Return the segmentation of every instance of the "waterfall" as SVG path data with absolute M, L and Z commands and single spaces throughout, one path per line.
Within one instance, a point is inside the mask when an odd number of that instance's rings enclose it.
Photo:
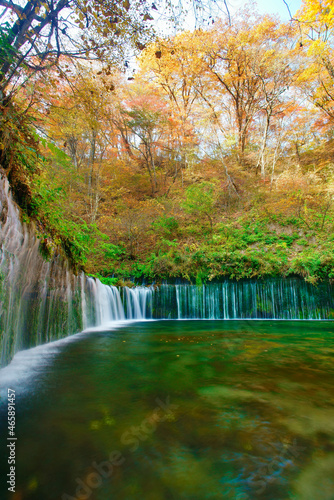
M 85 329 L 118 321 L 140 319 L 316 319 L 334 319 L 333 287 L 327 282 L 316 287 L 298 278 L 255 280 L 235 282 L 230 280 L 198 286 L 187 284 L 163 284 L 159 286 L 139 286 L 132 288 L 125 287 L 119 290 L 115 287 L 103 285 L 99 280 L 80 274 L 74 275 L 66 258 L 58 253 L 47 260 L 40 254 L 40 243 L 33 226 L 22 223 L 19 210 L 12 198 L 6 177 L 0 177 L 0 366 L 6 365 L 17 351 L 67 336 Z
M 153 307 L 152 303 L 153 289 L 152 287 L 138 286 L 133 288 L 124 287 L 122 295 L 127 320 L 128 319 L 153 319 Z
M 309 320 L 334 319 L 334 288 L 327 282 L 314 286 L 299 278 L 280 278 L 275 279 L 238 281 L 226 280 L 222 282 L 199 286 L 188 284 L 164 284 L 159 287 L 150 289 L 150 299 L 147 303 L 146 312 L 146 317 L 158 319 L 223 319 L 227 320 L 238 319 Z
M 81 273 L 76 276 L 71 270 L 66 258 L 58 253 L 48 260 L 42 257 L 40 250 L 40 241 L 36 236 L 34 227 L 21 222 L 19 210 L 12 198 L 7 178 L 4 176 L 0 178 L 0 344 L 0 366 L 6 365 L 17 351 L 64 337 L 90 327 L 106 324 L 112 321 L 126 319 L 119 291 L 116 287 L 109 287 Z M 137 309 L 129 315 L 133 319 L 137 318 Z M 143 318 L 143 312 L 138 317 Z

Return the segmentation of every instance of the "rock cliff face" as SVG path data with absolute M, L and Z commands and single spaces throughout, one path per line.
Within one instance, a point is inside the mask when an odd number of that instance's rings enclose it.
M 22 223 L 19 210 L 11 195 L 7 178 L 0 174 L 0 366 L 7 364 L 15 353 L 20 350 L 79 331 L 84 326 L 85 298 L 86 279 L 84 275 L 76 276 L 71 272 L 68 262 L 60 255 L 56 253 L 50 260 L 45 260 L 40 253 L 41 242 L 36 236 L 34 226 Z

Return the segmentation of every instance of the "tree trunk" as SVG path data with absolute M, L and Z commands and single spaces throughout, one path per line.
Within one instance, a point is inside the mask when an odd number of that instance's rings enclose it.
M 265 175 L 265 172 L 264 155 L 266 147 L 269 129 L 271 115 L 272 114 L 267 112 L 266 115 L 266 119 L 264 131 L 263 136 L 260 153 L 257 164 L 256 169 L 256 173 L 258 173 L 259 168 L 261 165 L 261 175 L 264 179 Z

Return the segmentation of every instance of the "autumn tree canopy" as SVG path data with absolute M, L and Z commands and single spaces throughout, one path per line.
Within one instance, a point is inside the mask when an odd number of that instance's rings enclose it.
M 148 36 L 147 27 L 149 22 L 153 19 L 150 14 L 151 4 L 135 0 L 118 2 L 112 0 L 104 1 L 59 0 L 43 2 L 39 0 L 30 0 L 23 3 L 16 3 L 5 0 L 0 0 L 1 16 L 0 90 L 3 94 L 7 87 L 22 84 L 22 69 L 26 71 L 25 78 L 33 73 L 47 68 L 57 63 L 61 55 L 70 55 L 77 58 L 92 57 L 102 58 L 120 49 L 125 44 L 132 44 L 145 43 Z
M 296 16 L 296 23 L 299 29 L 299 43 L 300 47 L 306 56 L 305 68 L 301 76 L 300 81 L 304 86 L 307 91 L 309 98 L 332 120 L 334 120 L 334 62 L 333 53 L 334 31 L 334 10 L 333 3 L 329 0 L 303 0 L 301 9 Z

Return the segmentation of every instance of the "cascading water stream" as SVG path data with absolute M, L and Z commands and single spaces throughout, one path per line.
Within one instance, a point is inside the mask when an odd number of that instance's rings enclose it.
M 164 284 L 159 287 L 149 289 L 150 296 L 146 308 L 146 317 L 157 319 L 203 319 L 230 320 L 234 319 L 315 320 L 334 319 L 334 305 L 333 286 L 327 282 L 320 284 L 316 287 L 299 278 L 286 278 L 284 279 L 250 280 L 237 282 L 226 280 L 222 282 L 199 286 L 187 284 Z
M 0 236 L 0 366 L 6 365 L 17 351 L 66 336 L 90 327 L 109 323 L 113 321 L 126 319 L 118 288 L 105 286 L 97 280 L 87 277 L 82 273 L 75 277 L 66 259 L 58 253 L 48 260 L 43 258 L 39 250 L 40 242 L 36 237 L 33 226 L 22 223 L 19 210 L 12 198 L 7 179 L 3 176 L 0 180 L 0 219 L 1 223 Z M 137 319 L 136 310 L 128 316 Z M 140 311 L 139 318 L 144 316 Z
M 109 324 L 114 321 L 155 319 L 332 319 L 334 310 L 333 288 L 328 282 L 315 287 L 298 278 L 243 281 L 239 282 L 227 281 L 200 286 L 185 284 L 164 284 L 157 286 L 124 287 L 120 291 L 115 287 L 103 285 L 100 281 L 81 274 L 77 276 L 73 274 L 66 259 L 58 253 L 46 261 L 39 252 L 40 242 L 36 237 L 34 227 L 21 222 L 19 210 L 12 198 L 6 177 L 1 177 L 0 183 L 0 366 L 6 365 L 17 351 L 64 337 L 91 327 Z

